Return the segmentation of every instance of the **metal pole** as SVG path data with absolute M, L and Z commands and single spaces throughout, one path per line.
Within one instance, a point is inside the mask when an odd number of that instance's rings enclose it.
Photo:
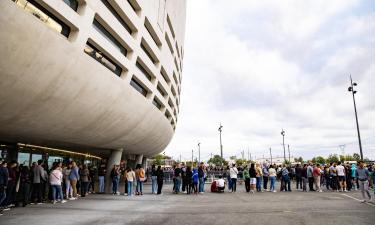
M 223 152 L 222 137 L 222 131 L 223 125 L 222 127 L 221 122 L 219 128 L 220 129 L 218 129 L 220 133 L 220 146 L 221 154 L 221 158 L 223 158 Z
M 282 132 L 281 133 L 283 137 L 283 142 L 284 156 L 284 163 L 286 160 L 286 154 L 285 149 L 285 145 L 284 140 L 285 132 L 282 128 Z
M 192 161 L 191 159 L 192 165 L 192 169 L 194 167 L 193 158 L 193 149 L 192 151 Z
M 354 94 L 357 92 L 355 91 L 353 86 L 356 86 L 354 85 L 353 84 L 353 83 L 351 75 L 350 74 L 351 85 L 351 89 L 352 95 L 354 106 L 356 122 L 357 131 L 359 144 L 361 160 L 363 160 L 363 156 L 361 140 L 359 126 L 357 112 L 355 98 Z
M 269 148 L 270 152 L 271 164 L 272 166 L 272 152 L 271 147 Z
M 288 148 L 289 160 L 289 164 L 291 164 L 290 157 L 290 150 L 289 145 L 288 143 Z

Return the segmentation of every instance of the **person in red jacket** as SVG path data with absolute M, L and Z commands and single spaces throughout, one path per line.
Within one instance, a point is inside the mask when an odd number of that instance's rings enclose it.
M 315 188 L 317 192 L 322 192 L 321 187 L 320 189 L 320 184 L 321 172 L 320 165 L 318 164 L 316 165 L 314 165 L 313 170 L 313 176 L 314 180 Z

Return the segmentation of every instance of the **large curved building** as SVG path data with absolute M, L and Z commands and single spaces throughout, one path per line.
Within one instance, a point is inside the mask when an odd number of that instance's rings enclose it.
M 31 145 L 71 150 L 106 157 L 112 156 L 109 160 L 118 161 L 120 156 L 151 156 L 160 152 L 168 145 L 175 131 L 179 111 L 184 48 L 184 41 L 186 6 L 185 0 L 1 0 L 0 4 L 1 12 L 0 51 L 2 55 L 0 62 L 0 141 L 8 143 L 25 143 Z

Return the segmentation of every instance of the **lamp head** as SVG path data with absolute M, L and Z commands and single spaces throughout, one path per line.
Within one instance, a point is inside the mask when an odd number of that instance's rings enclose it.
M 349 87 L 348 90 L 350 92 L 353 90 L 352 87 Z

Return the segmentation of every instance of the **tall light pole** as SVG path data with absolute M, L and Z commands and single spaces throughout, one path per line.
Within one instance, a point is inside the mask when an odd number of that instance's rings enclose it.
M 361 140 L 359 127 L 358 120 L 356 105 L 355 99 L 355 95 L 357 92 L 358 91 L 354 90 L 354 86 L 357 86 L 357 83 L 353 82 L 351 75 L 350 76 L 351 85 L 348 89 L 349 92 L 352 92 L 352 96 L 354 105 L 355 114 L 357 130 L 359 145 L 360 150 L 360 154 L 361 160 L 363 160 L 363 156 Z
M 201 162 L 200 157 L 200 144 L 202 143 L 198 142 L 198 152 L 199 156 L 198 160 L 199 158 L 198 163 L 200 163 Z
M 290 152 L 289 143 L 288 145 L 288 150 L 289 160 L 289 164 L 291 164 L 290 157 Z
M 218 130 L 220 134 L 220 144 L 221 158 L 223 158 L 223 152 L 222 137 L 222 130 L 223 126 L 221 124 L 221 122 Z
M 192 150 L 192 161 L 191 159 L 192 165 L 192 169 L 194 167 L 193 158 L 193 148 Z
M 284 163 L 286 160 L 285 146 L 284 140 L 285 134 L 285 132 L 282 128 L 281 134 L 283 137 L 283 142 L 284 156 Z

